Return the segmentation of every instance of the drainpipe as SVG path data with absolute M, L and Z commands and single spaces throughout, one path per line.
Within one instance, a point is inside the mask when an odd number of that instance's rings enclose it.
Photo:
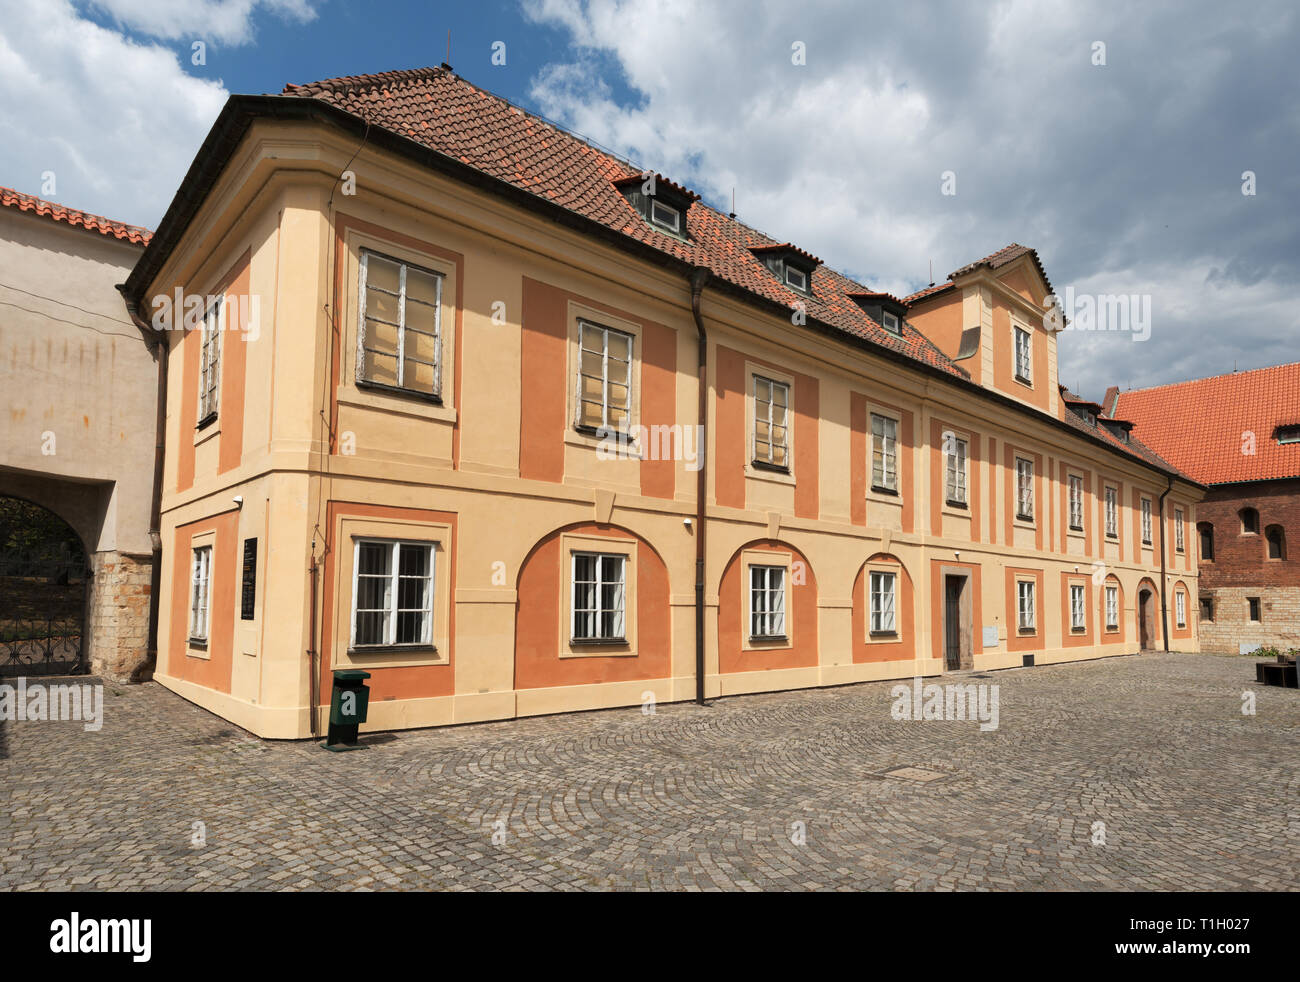
M 162 543 L 160 523 L 166 427 L 167 379 L 169 348 L 165 332 L 158 330 L 140 316 L 139 303 L 128 295 L 124 283 L 115 287 L 122 294 L 128 315 L 133 323 L 141 332 L 157 363 L 155 438 L 155 450 L 149 532 L 153 556 L 151 576 L 151 590 L 146 662 L 132 673 L 131 681 L 140 681 L 157 666 Z
M 711 271 L 705 267 L 695 267 L 690 276 L 692 314 L 698 334 L 698 451 L 702 458 L 697 474 L 695 530 L 696 546 L 695 577 L 695 649 L 696 701 L 700 706 L 705 704 L 705 585 L 706 507 L 708 467 L 707 388 L 708 337 L 701 315 L 701 300 L 703 288 L 711 277 Z
M 1160 590 L 1163 645 L 1165 652 L 1170 651 L 1166 589 L 1166 547 L 1165 498 L 1171 492 L 1174 485 L 1174 476 L 1168 476 L 1168 488 L 1159 496 L 1158 513 L 1160 524 Z

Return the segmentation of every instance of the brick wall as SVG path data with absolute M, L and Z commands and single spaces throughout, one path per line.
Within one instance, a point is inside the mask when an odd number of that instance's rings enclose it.
M 1212 486 L 1205 500 L 1197 505 L 1197 521 L 1214 525 L 1214 559 L 1200 558 L 1199 599 L 1210 599 L 1214 606 L 1214 622 L 1201 618 L 1200 633 L 1203 650 L 1237 652 L 1242 643 L 1276 645 L 1280 647 L 1300 646 L 1300 544 L 1300 480 Z M 1265 532 L 1271 525 L 1281 525 L 1285 536 L 1284 560 L 1269 560 Z M 1259 511 L 1258 534 L 1242 534 L 1239 512 L 1248 506 Z M 1248 618 L 1250 597 L 1259 597 L 1261 621 L 1253 624 Z M 1198 528 L 1196 543 L 1199 555 L 1200 540 Z
M 114 679 L 131 680 L 145 665 L 147 654 L 152 557 L 137 557 L 115 552 L 102 552 L 91 555 L 92 582 L 88 601 L 86 638 L 92 673 Z

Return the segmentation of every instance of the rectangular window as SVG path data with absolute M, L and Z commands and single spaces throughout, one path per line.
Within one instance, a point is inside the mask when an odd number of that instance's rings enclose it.
M 750 567 L 750 636 L 755 639 L 770 638 L 783 638 L 785 634 L 785 566 L 763 566 L 755 565 Z
M 593 641 L 620 642 L 626 640 L 625 621 L 625 589 L 626 555 L 574 552 L 572 566 L 572 608 L 573 612 L 572 637 L 573 641 Z
M 1175 545 L 1176 551 L 1180 553 L 1184 552 L 1185 543 L 1184 536 L 1184 513 L 1181 508 L 1177 508 L 1174 513 L 1175 519 Z
M 1017 517 L 1021 519 L 1032 520 L 1034 512 L 1033 461 L 1018 457 L 1016 461 L 1017 479 Z
M 633 336 L 586 321 L 579 321 L 580 342 L 577 405 L 577 428 L 587 430 L 606 430 L 619 433 L 627 433 L 630 423 Z
M 884 311 L 882 315 L 883 327 L 892 333 L 897 334 L 901 334 L 898 316 L 892 312 Z
M 246 538 L 244 542 L 243 557 L 243 567 L 241 589 L 241 620 L 254 620 L 255 614 L 257 555 L 257 538 Z
M 1083 527 L 1083 480 L 1081 476 L 1069 475 L 1069 524 L 1071 529 L 1081 531 Z
M 677 209 L 663 203 L 656 199 L 652 199 L 650 213 L 653 222 L 675 233 L 680 233 L 680 213 Z
M 1141 499 L 1141 532 L 1142 544 L 1147 545 L 1152 544 L 1151 509 L 1151 501 L 1148 497 Z
M 212 546 L 203 546 L 192 550 L 192 572 L 189 635 L 190 640 L 203 643 L 207 642 L 209 634 L 210 587 Z
M 1105 601 L 1106 625 L 1108 630 L 1117 630 L 1119 617 L 1118 586 L 1106 586 L 1105 591 Z
M 1212 561 L 1214 557 L 1213 532 L 1213 527 L 1207 524 L 1199 529 L 1200 537 L 1200 558 L 1204 561 Z
M 1186 595 L 1181 592 L 1175 592 L 1176 610 L 1176 623 L 1177 627 L 1182 628 L 1186 626 Z
M 873 446 L 872 455 L 872 485 L 874 489 L 897 491 L 897 422 L 892 418 L 872 413 L 871 417 Z
M 198 419 L 200 427 L 217 417 L 219 406 L 220 361 L 224 320 L 222 300 L 218 299 L 206 312 L 203 319 L 200 354 L 200 375 Z
M 1108 538 L 1118 538 L 1118 490 L 1113 487 L 1105 487 L 1105 508 L 1106 534 Z
M 1261 622 L 1261 605 L 1260 598 L 1253 597 L 1248 599 L 1249 617 L 1250 622 Z
M 363 249 L 360 267 L 360 292 L 356 375 L 359 382 L 441 398 L 441 338 L 440 327 L 442 274 Z
M 757 463 L 788 470 L 788 417 L 789 385 L 774 381 L 754 375 L 754 445 L 753 460 Z
M 353 619 L 352 647 L 357 648 L 379 646 L 426 646 L 432 643 L 434 579 L 434 550 L 430 543 L 357 539 L 354 544 Z
M 1209 622 L 1213 622 L 1213 601 L 1210 599 L 1202 599 L 1199 601 L 1200 611 L 1200 617 L 1202 621 Z
M 1031 381 L 1031 336 L 1029 332 L 1017 326 L 1014 330 L 1015 340 L 1015 374 L 1017 379 L 1026 382 Z
M 807 274 L 803 270 L 787 265 L 785 271 L 786 283 L 796 289 L 803 292 L 807 292 L 808 286 Z
M 946 458 L 946 496 L 950 504 L 966 505 L 967 501 L 967 468 L 968 446 L 967 441 L 948 432 L 945 436 Z
M 1086 629 L 1085 586 L 1072 584 L 1069 589 L 1070 595 L 1071 617 L 1071 630 L 1076 631 L 1082 631 Z
M 896 634 L 895 606 L 896 584 L 896 574 L 889 572 L 871 572 L 870 577 L 871 605 L 871 633 L 876 634 Z
M 1018 608 L 1018 626 L 1020 631 L 1032 631 L 1035 627 L 1035 582 L 1023 580 L 1017 582 Z
M 1276 437 L 1279 444 L 1293 444 L 1300 443 L 1300 425 L 1277 426 L 1276 433 Z

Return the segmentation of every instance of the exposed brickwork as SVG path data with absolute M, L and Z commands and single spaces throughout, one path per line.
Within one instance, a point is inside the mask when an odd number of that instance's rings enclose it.
M 1203 650 L 1237 652 L 1241 643 L 1300 646 L 1300 563 L 1294 551 L 1300 544 L 1300 479 L 1214 486 L 1197 508 L 1198 524 L 1211 523 L 1214 531 L 1213 560 L 1200 559 L 1199 598 L 1214 600 L 1214 622 L 1201 619 L 1201 638 Z M 1268 560 L 1267 528 L 1280 524 L 1286 537 L 1283 560 Z M 1248 506 L 1259 512 L 1258 534 L 1242 534 L 1239 512 Z M 1261 622 L 1249 622 L 1249 597 L 1261 598 Z
M 92 582 L 88 600 L 86 639 L 92 673 L 108 678 L 135 681 L 147 658 L 147 650 L 152 563 L 151 557 L 136 557 L 114 552 L 94 553 L 91 558 Z

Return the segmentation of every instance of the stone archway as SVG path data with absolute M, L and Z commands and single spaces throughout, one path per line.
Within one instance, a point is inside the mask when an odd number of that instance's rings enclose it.
M 18 497 L 0 496 L 0 677 L 85 674 L 89 669 L 89 647 L 86 628 L 92 576 L 85 544 L 74 529 L 50 509 Z

